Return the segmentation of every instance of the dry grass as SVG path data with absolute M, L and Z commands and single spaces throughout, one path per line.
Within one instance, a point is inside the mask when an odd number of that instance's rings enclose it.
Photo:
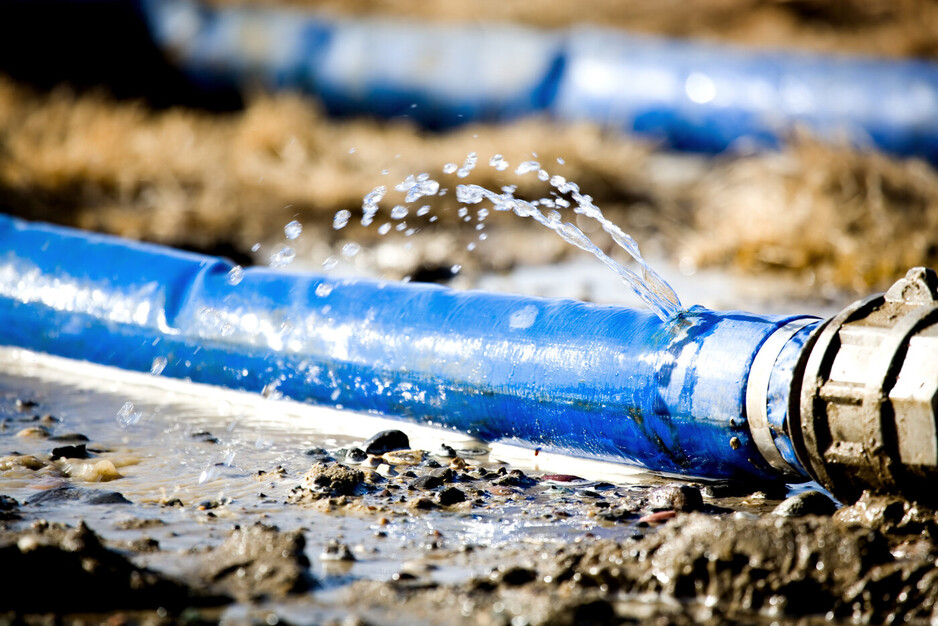
M 696 190 L 695 233 L 691 243 L 696 258 L 705 265 L 729 265 L 750 271 L 785 270 L 812 276 L 818 284 L 844 287 L 859 292 L 888 284 L 914 265 L 938 266 L 938 174 L 930 165 L 918 160 L 895 160 L 876 153 L 864 154 L 802 138 L 781 154 L 766 154 L 726 162 L 713 170 Z
M 450 188 L 461 180 L 439 174 L 442 163 L 460 162 L 473 150 L 481 159 L 470 181 L 491 187 L 520 183 L 520 194 L 539 198 L 547 189 L 532 176 L 520 177 L 497 172 L 485 164 L 492 154 L 501 153 L 514 164 L 534 153 L 551 170 L 577 182 L 614 218 L 635 231 L 644 243 L 655 233 L 669 252 L 693 257 L 700 263 L 757 272 L 776 269 L 814 278 L 816 283 L 863 291 L 886 284 L 914 264 L 938 265 L 938 175 L 930 165 L 826 146 L 801 138 L 781 153 L 708 161 L 696 158 L 676 179 L 665 172 L 665 160 L 651 146 L 589 125 L 563 126 L 532 119 L 505 126 L 474 126 L 443 134 L 426 134 L 403 122 L 337 121 L 324 118 L 311 101 L 291 94 L 257 98 L 242 112 L 221 115 L 189 110 L 154 111 L 139 103 L 116 102 L 101 94 L 76 94 L 64 89 L 42 95 L 0 78 L 0 211 L 198 249 L 247 253 L 253 243 L 281 238 L 283 224 L 297 216 L 305 225 L 304 240 L 322 246 L 339 244 L 346 233 L 331 229 L 331 217 L 337 209 L 360 210 L 362 196 L 378 184 L 394 185 L 410 173 L 429 172 Z M 442 224 L 407 263 L 456 262 L 504 269 L 519 260 L 550 262 L 570 248 L 515 219 L 493 224 L 485 253 L 465 257 L 464 246 L 475 232 L 455 228 L 455 197 L 434 199 Z M 351 233 L 364 244 L 377 239 L 373 229 Z

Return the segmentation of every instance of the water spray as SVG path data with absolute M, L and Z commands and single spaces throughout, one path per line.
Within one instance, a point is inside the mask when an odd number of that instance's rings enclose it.
M 774 316 L 691 308 L 664 320 L 649 311 L 575 301 L 326 276 L 254 267 L 242 270 L 225 259 L 0 216 L 0 343 L 77 360 L 357 411 L 462 431 L 484 440 L 586 458 L 630 464 L 665 474 L 710 479 L 805 481 L 815 479 L 844 501 L 853 501 L 865 488 L 927 502 L 937 497 L 929 485 L 938 475 L 938 278 L 933 271 L 916 267 L 884 294 L 860 301 L 827 321 L 809 316 Z

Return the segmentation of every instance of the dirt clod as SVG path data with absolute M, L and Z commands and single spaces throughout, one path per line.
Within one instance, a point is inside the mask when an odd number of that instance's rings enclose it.
M 104 547 L 98 536 L 82 523 L 76 527 L 38 522 L 27 530 L 16 533 L 9 532 L 0 534 L 0 561 L 6 571 L 16 573 L 5 577 L 4 592 L 0 596 L 0 610 L 13 608 L 26 612 L 54 612 L 109 611 L 114 609 L 167 607 L 177 610 L 186 606 L 213 605 L 225 599 L 218 596 L 198 593 L 168 578 L 144 568 L 137 567 L 120 554 Z M 56 578 L 68 583 L 56 585 L 54 591 L 39 582 L 53 573 Z
M 204 576 L 214 589 L 241 599 L 277 598 L 311 589 L 316 584 L 308 569 L 310 564 L 304 552 L 305 540 L 302 531 L 282 532 L 278 529 L 258 522 L 246 528 L 236 528 L 222 545 L 203 556 Z

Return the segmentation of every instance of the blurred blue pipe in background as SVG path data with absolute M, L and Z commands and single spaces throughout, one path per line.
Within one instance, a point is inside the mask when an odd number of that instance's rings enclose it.
M 445 128 L 466 122 L 499 121 L 540 113 L 565 121 L 586 120 L 653 138 L 672 148 L 713 153 L 729 149 L 751 150 L 779 145 L 799 126 L 822 138 L 938 161 L 938 65 L 929 62 L 749 50 L 707 43 L 666 39 L 586 26 L 551 31 L 508 25 L 452 25 L 390 19 L 338 19 L 300 12 L 262 8 L 208 8 L 188 0 L 140 0 L 154 40 L 186 74 L 204 84 L 252 89 L 297 89 L 318 95 L 331 113 L 410 118 L 431 128 Z

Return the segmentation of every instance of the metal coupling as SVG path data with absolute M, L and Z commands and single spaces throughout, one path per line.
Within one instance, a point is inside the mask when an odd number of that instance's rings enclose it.
M 789 430 L 796 455 L 811 476 L 843 502 L 854 502 L 866 490 L 933 504 L 938 502 L 938 368 L 938 276 L 931 268 L 913 268 L 886 292 L 857 302 L 820 326 L 804 349 L 795 370 L 790 397 Z

